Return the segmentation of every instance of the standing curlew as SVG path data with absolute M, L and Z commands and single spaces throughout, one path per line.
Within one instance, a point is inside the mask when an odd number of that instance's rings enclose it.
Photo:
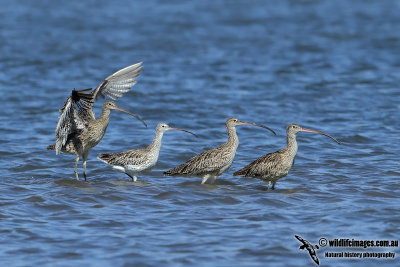
M 286 176 L 289 172 L 294 163 L 294 159 L 296 155 L 298 148 L 296 140 L 296 134 L 299 132 L 310 132 L 319 134 L 327 136 L 336 142 L 340 144 L 340 142 L 331 136 L 325 133 L 310 129 L 304 128 L 294 123 L 288 125 L 286 130 L 287 138 L 287 146 L 280 150 L 263 156 L 259 158 L 245 167 L 238 171 L 233 174 L 234 176 L 255 177 L 264 180 L 268 181 L 268 190 L 272 182 L 272 189 L 274 189 L 276 182 L 281 178 Z
M 98 159 L 111 166 L 113 169 L 124 173 L 131 177 L 133 181 L 137 181 L 137 175 L 141 172 L 146 170 L 152 167 L 157 163 L 162 142 L 162 138 L 164 133 L 169 130 L 173 130 L 182 131 L 192 134 L 196 136 L 195 134 L 189 131 L 182 129 L 170 127 L 167 123 L 159 123 L 156 128 L 154 139 L 150 145 L 143 149 L 134 149 L 119 153 L 105 153 L 99 154 Z
M 228 169 L 232 165 L 239 142 L 236 132 L 236 126 L 243 125 L 250 125 L 265 128 L 276 134 L 273 130 L 265 126 L 254 123 L 247 122 L 243 122 L 236 118 L 229 118 L 226 122 L 226 128 L 228 136 L 228 141 L 225 143 L 213 149 L 205 151 L 182 164 L 163 173 L 166 175 L 171 176 L 199 176 L 203 178 L 201 184 L 204 184 L 210 177 L 213 183 L 216 179 L 216 178 Z
M 107 96 L 115 100 L 131 89 L 136 82 L 135 80 L 140 73 L 142 68 L 141 63 L 137 63 L 120 70 L 109 76 L 94 90 L 90 93 L 88 93 L 92 88 L 78 91 L 74 89 L 71 94 L 67 99 L 63 107 L 60 111 L 59 120 L 56 129 L 56 143 L 47 147 L 50 150 L 56 150 L 56 154 L 63 152 L 76 155 L 76 162 L 74 171 L 77 180 L 79 180 L 77 169 L 78 161 L 82 155 L 83 160 L 84 177 L 86 181 L 86 163 L 89 150 L 100 142 L 104 135 L 109 122 L 110 110 L 118 110 L 129 114 L 141 121 L 146 126 L 145 122 L 136 115 L 131 113 L 116 106 L 114 102 L 110 101 L 106 101 L 103 105 L 102 112 L 97 120 L 92 110 L 94 102 L 99 95 L 103 97 Z

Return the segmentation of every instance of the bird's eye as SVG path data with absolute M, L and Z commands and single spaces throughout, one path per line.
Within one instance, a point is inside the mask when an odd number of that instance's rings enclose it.
M 292 127 L 292 128 L 296 128 L 294 124 Z

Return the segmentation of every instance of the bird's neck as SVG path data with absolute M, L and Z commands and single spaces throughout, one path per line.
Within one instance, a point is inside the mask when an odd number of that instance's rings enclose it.
M 236 131 L 236 127 L 229 127 L 231 128 L 227 128 L 228 140 L 228 142 L 227 143 L 237 148 L 239 143 L 239 140 Z
M 161 148 L 162 142 L 162 138 L 164 133 L 162 132 L 156 131 L 155 135 L 152 142 L 148 147 L 147 149 L 155 152 L 159 152 Z
M 96 122 L 100 124 L 105 128 L 108 126 L 111 110 L 109 109 L 104 108 L 103 107 L 102 112 L 98 119 L 96 119 Z
M 297 142 L 296 139 L 296 135 L 292 134 L 288 134 L 290 135 L 287 135 L 287 144 L 286 149 L 287 149 L 289 154 L 293 157 L 296 155 L 298 148 Z

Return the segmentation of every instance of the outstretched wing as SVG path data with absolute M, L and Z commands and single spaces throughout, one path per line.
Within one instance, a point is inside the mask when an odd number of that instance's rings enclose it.
M 309 242 L 298 235 L 295 235 L 296 240 L 297 239 L 305 245 Z
M 307 240 L 304 239 L 298 235 L 295 235 L 296 239 L 297 239 L 301 242 L 307 247 L 313 247 L 311 243 Z
M 67 99 L 63 107 L 60 111 L 59 120 L 56 129 L 56 154 L 60 153 L 61 149 L 66 143 L 68 138 L 70 138 L 72 134 L 78 133 L 86 128 L 88 122 L 95 119 L 94 114 L 92 110 L 93 104 L 98 95 L 103 97 L 107 96 L 114 100 L 120 97 L 129 90 L 136 83 L 136 79 L 140 73 L 142 68 L 142 64 L 141 62 L 122 69 L 109 76 L 94 90 L 88 94 L 86 93 L 92 88 L 78 91 L 73 90 L 71 95 Z
M 67 99 L 62 109 L 60 109 L 59 121 L 58 121 L 56 129 L 56 154 L 59 154 L 62 148 L 67 142 L 68 138 L 73 134 L 78 133 L 84 130 L 87 126 L 87 122 L 81 117 L 77 115 L 81 110 L 87 110 L 93 104 L 93 100 L 90 94 L 86 94 L 84 93 L 92 89 L 87 89 L 78 91 L 74 89 L 71 94 Z
M 309 253 L 310 256 L 317 265 L 319 265 L 319 260 L 314 249 L 312 247 L 310 248 L 311 247 L 307 247 L 307 249 Z
M 305 247 L 308 251 L 310 256 L 317 265 L 319 265 L 319 260 L 316 254 L 316 252 L 313 245 L 308 241 L 304 239 L 298 235 L 294 235 L 296 236 L 294 237 L 304 244 L 304 246 L 299 248 L 301 249 Z
M 142 68 L 142 61 L 133 65 L 131 65 L 122 69 L 107 77 L 92 93 L 93 99 L 96 99 L 99 95 L 103 97 L 107 96 L 113 100 L 115 100 L 130 90 L 132 86 L 136 84 L 136 79 L 141 72 Z
M 92 109 L 94 101 L 96 100 L 98 96 L 104 97 L 107 96 L 113 100 L 115 100 L 130 90 L 132 86 L 136 84 L 136 79 L 141 72 L 142 66 L 142 61 L 133 65 L 124 68 L 109 76 L 96 88 L 92 91 L 90 95 L 92 99 L 88 106 L 86 106 L 83 108 L 79 109 L 78 116 L 83 120 L 87 122 L 96 119 Z

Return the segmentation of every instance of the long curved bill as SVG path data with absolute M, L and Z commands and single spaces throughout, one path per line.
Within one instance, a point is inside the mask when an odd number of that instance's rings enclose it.
M 183 131 L 191 134 L 195 136 L 195 137 L 199 137 L 197 135 L 192 132 L 191 132 L 187 130 L 181 129 L 179 128 L 169 127 L 168 130 L 172 130 Z
M 142 122 L 145 126 L 147 129 L 147 124 L 145 123 L 143 119 L 142 119 L 137 115 L 123 109 L 118 107 L 115 107 L 115 109 L 128 114 L 134 117 Z
M 336 143 L 340 144 L 340 142 L 338 140 L 331 136 L 323 132 L 315 130 L 305 128 L 301 128 L 301 132 L 308 132 L 320 134 L 328 137 L 335 141 Z
M 267 129 L 273 133 L 275 136 L 276 134 L 273 130 L 266 126 L 254 123 L 248 122 L 240 122 L 241 125 L 248 125 L 255 126 Z

